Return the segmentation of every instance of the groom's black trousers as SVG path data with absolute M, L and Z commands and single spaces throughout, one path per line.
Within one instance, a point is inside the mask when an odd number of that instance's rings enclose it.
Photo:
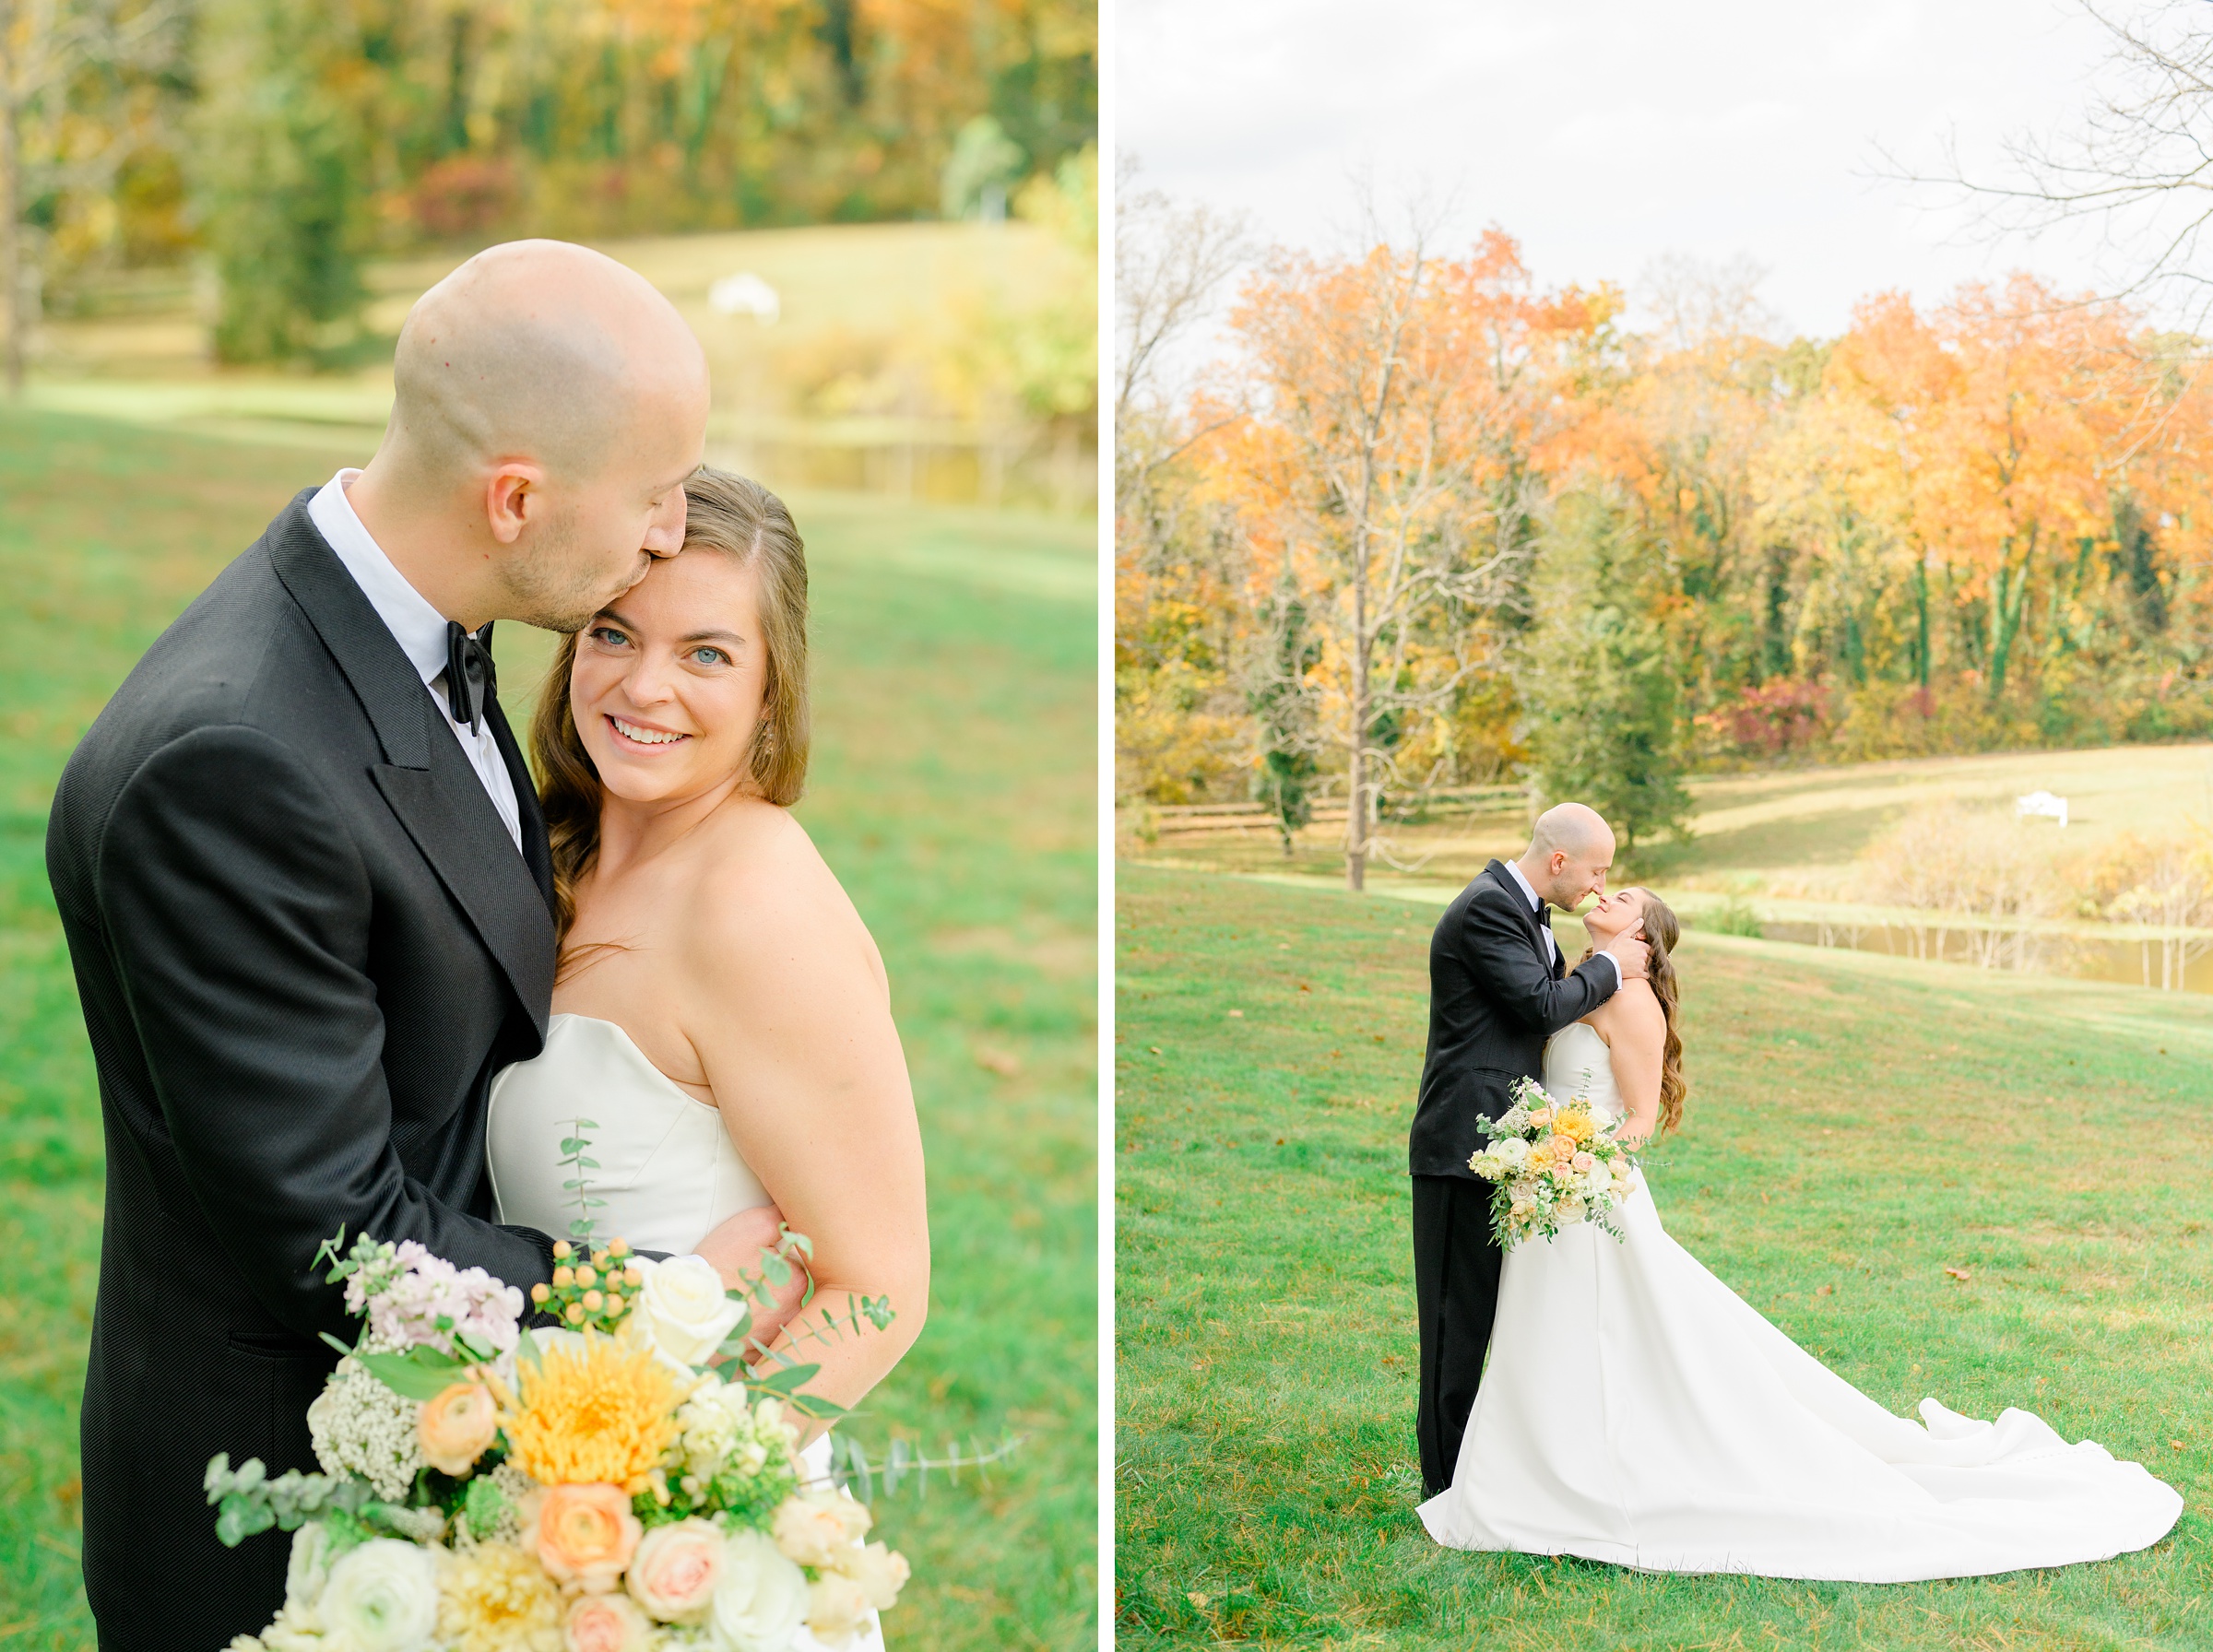
M 1478 1387 L 1495 1314 L 1503 1256 L 1490 1233 L 1491 1186 L 1469 1177 L 1416 1174 L 1411 1177 L 1414 1283 L 1419 1324 L 1420 1368 L 1417 1429 L 1426 1499 L 1450 1487 Z

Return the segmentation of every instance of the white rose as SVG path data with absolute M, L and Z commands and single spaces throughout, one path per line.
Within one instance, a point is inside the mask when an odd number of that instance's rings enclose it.
M 806 1624 L 816 1639 L 826 1646 L 839 1646 L 848 1641 L 863 1626 L 871 1605 L 864 1587 L 852 1577 L 833 1572 L 817 1578 L 809 1587 Z
M 746 1304 L 727 1295 L 721 1278 L 703 1257 L 682 1256 L 657 1262 L 641 1257 L 631 1261 L 645 1277 L 637 1295 L 635 1314 L 662 1352 L 688 1367 L 703 1364 L 747 1317 Z
M 325 1587 L 331 1565 L 332 1536 L 322 1521 L 310 1519 L 302 1525 L 293 1536 L 288 1560 L 285 1607 L 302 1617 L 312 1615 Z
M 1596 1200 L 1610 1196 L 1614 1184 L 1614 1174 L 1612 1169 L 1603 1162 L 1593 1165 L 1586 1174 L 1586 1185 L 1590 1197 Z
M 435 1627 L 438 1599 L 435 1564 L 430 1550 L 396 1540 L 379 1539 L 361 1543 L 333 1564 L 317 1610 L 329 1652 L 425 1652 Z
M 836 1558 L 835 1570 L 857 1580 L 876 1610 L 887 1610 L 895 1604 L 898 1595 L 911 1575 L 906 1558 L 880 1542 L 865 1545 L 852 1544 Z
M 803 1571 L 780 1552 L 772 1540 L 759 1531 L 744 1530 L 726 1539 L 721 1575 L 709 1612 L 710 1645 L 718 1652 L 785 1652 L 792 1637 L 805 1621 L 809 1607 L 809 1588 Z

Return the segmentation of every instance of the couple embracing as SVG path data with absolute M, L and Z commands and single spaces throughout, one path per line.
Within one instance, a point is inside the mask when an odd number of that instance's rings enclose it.
M 918 1332 L 928 1304 L 929 1247 L 919 1133 L 881 958 L 856 912 L 789 811 L 808 767 L 805 557 L 797 526 L 774 494 L 701 465 L 709 390 L 704 355 L 675 309 L 635 274 L 582 247 L 526 241 L 479 254 L 417 303 L 398 341 L 391 424 L 370 464 L 302 493 L 151 647 L 73 754 L 52 811 L 47 858 L 99 1069 L 109 1186 L 82 1428 L 84 1575 L 103 1652 L 207 1652 L 269 1622 L 286 1595 L 282 1545 L 220 1546 L 201 1482 L 212 1455 L 314 1471 L 307 1411 L 353 1327 L 315 1252 L 336 1232 L 407 1242 L 525 1291 L 549 1280 L 579 1197 L 562 1141 L 587 1134 L 595 1225 L 716 1303 L 788 1229 L 809 1236 L 816 1292 L 891 1299 L 891 1329 L 809 1351 L 814 1394 L 850 1407 L 883 1377 Z M 542 798 L 499 701 L 488 642 L 502 618 L 566 632 L 530 731 Z M 751 1331 L 767 1358 L 783 1351 L 805 1280 L 796 1279 Z M 826 1471 L 827 1438 L 813 1439 L 809 1471 Z
M 1476 1120 L 1506 1113 L 1517 1080 L 1537 1077 L 1556 1102 L 1584 1098 L 1633 1147 L 1679 1122 L 1686 1095 L 1674 951 L 1680 931 L 1673 912 L 1647 889 L 1604 890 L 1615 846 L 1603 818 L 1577 804 L 1545 812 L 1518 862 L 1494 862 L 1451 903 L 1432 938 L 1430 1035 L 1412 1138 L 1413 1224 L 1421 1366 L 1417 1423 L 1427 1531 L 1448 1547 L 1577 1556 L 1639 1569 L 1881 1583 L 1985 1575 L 2107 1559 L 2159 1542 L 2182 1514 L 2182 1498 L 2136 1463 L 2118 1461 L 2093 1442 L 2070 1444 L 2035 1415 L 2009 1408 L 1994 1422 L 1967 1418 L 1924 1398 L 1919 1424 L 1889 1413 L 1791 1341 L 1674 1241 L 1641 1175 L 1615 1216 L 1619 1236 L 1586 1221 L 1501 1251 L 1491 1237 L 1491 1187 L 1467 1163 L 1485 1140 Z M 1552 935 L 1546 908 L 1571 909 L 1599 894 L 1583 922 L 1593 950 L 1570 971 Z

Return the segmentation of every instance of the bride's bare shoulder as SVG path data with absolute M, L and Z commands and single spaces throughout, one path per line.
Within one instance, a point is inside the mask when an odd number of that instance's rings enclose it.
M 695 957 L 719 976 L 756 982 L 798 971 L 811 978 L 854 972 L 882 979 L 882 960 L 856 908 L 802 824 L 786 808 L 749 798 L 742 808 L 727 810 L 703 851 L 683 929 Z
M 1606 1017 L 1609 1042 L 1623 1035 L 1638 1038 L 1659 1038 L 1664 1027 L 1664 1012 L 1648 980 L 1639 978 L 1624 982 L 1620 989 L 1597 1012 Z

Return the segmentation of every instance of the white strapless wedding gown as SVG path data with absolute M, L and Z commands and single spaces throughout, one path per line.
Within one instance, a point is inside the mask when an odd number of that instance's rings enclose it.
M 1587 1225 L 1520 1245 L 1505 1256 L 1490 1353 L 1450 1487 L 1418 1510 L 1432 1537 L 1449 1547 L 1578 1556 L 1651 1571 L 1731 1573 L 1795 1578 L 1888 1582 L 1977 1575 L 2106 1559 L 2157 1543 L 2180 1517 L 2182 1498 L 2136 1463 L 2118 1461 L 2093 1442 L 2070 1445 L 2036 1416 L 2010 1408 L 1988 1423 L 1923 1399 L 1924 1426 L 1890 1414 L 1792 1342 L 1666 1234 L 1648 1190 L 1640 1186 L 1618 1213 L 1624 1240 Z M 1556 1098 L 1588 1095 L 1595 1110 L 1622 1112 L 1604 1041 L 1580 1021 L 1556 1035 L 1546 1050 L 1543 1082 Z
M 565 1237 L 578 1210 L 575 1194 L 562 1186 L 575 1174 L 561 1163 L 560 1143 L 578 1119 L 589 1119 L 590 1195 L 606 1202 L 591 1211 L 599 1239 L 621 1237 L 639 1249 L 685 1255 L 724 1219 L 774 1202 L 734 1146 L 718 1109 L 695 1099 L 651 1064 L 626 1032 L 615 1022 L 557 1012 L 550 1018 L 545 1046 L 538 1057 L 508 1066 L 492 1081 L 488 1103 L 487 1164 L 498 1221 Z M 831 1444 L 825 1433 L 801 1453 L 802 1472 L 812 1478 L 828 1477 Z M 841 1644 L 836 1652 L 883 1652 L 878 1614 L 870 1613 L 865 1630 Z M 823 1652 L 822 1643 L 802 1628 L 790 1652 Z

